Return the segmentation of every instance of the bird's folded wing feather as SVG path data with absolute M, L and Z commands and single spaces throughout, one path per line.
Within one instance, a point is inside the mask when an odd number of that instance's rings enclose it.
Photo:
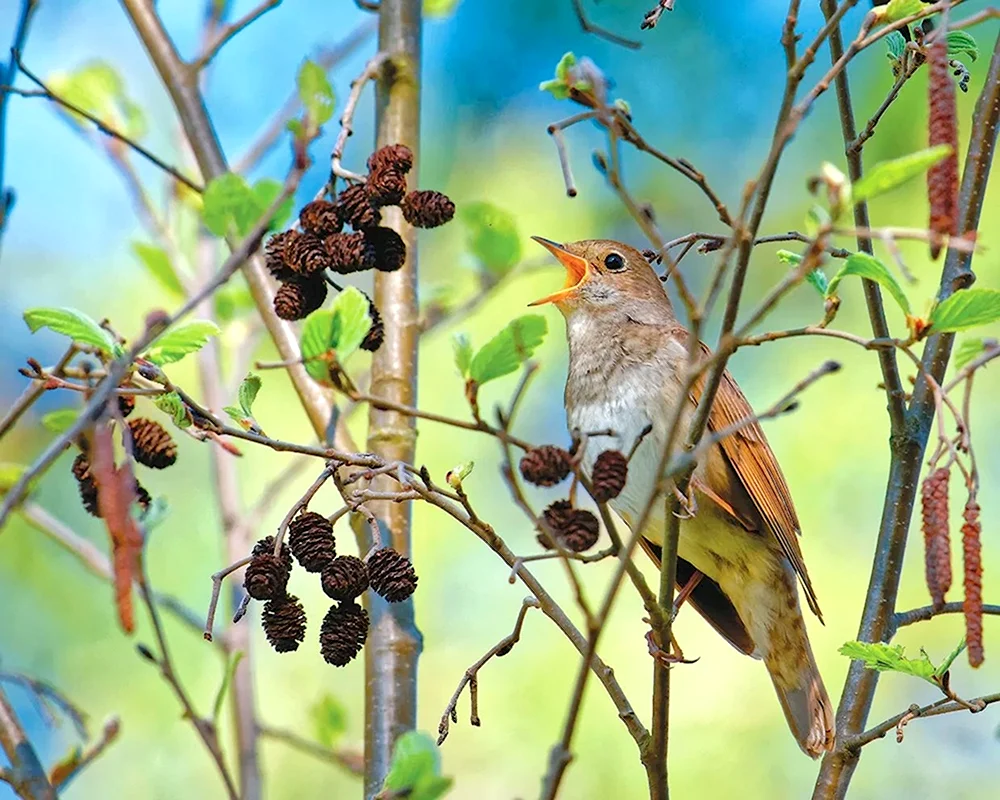
M 822 620 L 820 608 L 806 568 L 798 540 L 800 527 L 788 487 L 775 457 L 758 422 L 754 421 L 720 442 L 719 448 L 753 504 L 755 510 L 772 534 L 800 578 L 809 607 Z M 753 416 L 753 410 L 732 376 L 725 372 L 709 415 L 708 428 L 710 432 L 716 433 Z M 691 397 L 697 404 L 703 391 L 706 376 L 702 376 L 692 389 Z M 702 343 L 703 354 L 711 357 L 711 351 Z M 734 497 L 731 501 L 733 506 L 739 506 Z

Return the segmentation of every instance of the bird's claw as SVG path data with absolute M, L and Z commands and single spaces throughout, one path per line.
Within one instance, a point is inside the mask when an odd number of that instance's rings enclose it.
M 682 493 L 675 485 L 673 490 L 674 494 L 678 501 L 679 509 L 675 514 L 680 519 L 691 519 L 695 517 L 698 511 L 698 505 L 696 500 L 693 486 L 689 486 L 687 494 Z
M 650 656 L 663 666 L 669 666 L 675 664 L 689 664 L 694 663 L 699 659 L 685 659 L 681 650 L 675 639 L 672 638 L 672 643 L 673 649 L 677 652 L 670 652 L 666 651 L 657 643 L 655 635 L 653 631 L 649 630 L 645 635 Z

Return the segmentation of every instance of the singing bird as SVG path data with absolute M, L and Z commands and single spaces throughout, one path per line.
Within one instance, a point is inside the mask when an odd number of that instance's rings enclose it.
M 765 662 L 791 731 L 803 751 L 815 759 L 834 745 L 835 731 L 833 710 L 812 652 L 798 598 L 798 582 L 812 611 L 823 620 L 798 542 L 800 527 L 785 480 L 760 426 L 754 422 L 706 450 L 695 468 L 680 525 L 678 584 L 691 592 L 686 599 L 735 649 Z M 592 437 L 584 451 L 583 468 L 588 474 L 598 453 L 609 448 L 628 453 L 643 431 L 651 427 L 631 458 L 626 487 L 610 505 L 629 527 L 636 526 L 657 481 L 656 473 L 676 406 L 684 402 L 683 432 L 692 416 L 701 393 L 700 383 L 683 398 L 683 374 L 688 357 L 689 332 L 678 322 L 667 294 L 647 259 L 634 248 L 612 240 L 590 240 L 564 244 L 533 237 L 559 260 L 568 274 L 565 288 L 532 304 L 553 303 L 565 317 L 569 348 L 569 368 L 564 397 L 569 428 L 583 432 L 611 430 L 612 434 Z M 734 379 L 726 372 L 712 407 L 706 436 L 753 415 L 751 407 Z M 641 540 L 644 549 L 658 564 L 666 521 L 663 502 L 655 504 Z M 703 355 L 711 351 L 699 342 Z

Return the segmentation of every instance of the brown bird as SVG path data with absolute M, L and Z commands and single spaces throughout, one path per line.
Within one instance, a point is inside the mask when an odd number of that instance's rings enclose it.
M 761 427 L 755 422 L 707 450 L 695 469 L 680 528 L 678 582 L 690 603 L 736 649 L 765 662 L 790 728 L 803 751 L 814 758 L 833 748 L 835 733 L 833 710 L 813 655 L 798 600 L 797 582 L 801 583 L 809 608 L 822 619 L 798 542 L 800 527 L 786 483 Z M 646 428 L 652 426 L 632 457 L 625 488 L 610 505 L 630 527 L 637 524 L 657 481 L 657 469 L 675 407 L 685 402 L 684 429 L 694 411 L 702 389 L 700 382 L 686 398 L 682 397 L 682 375 L 687 362 L 689 333 L 678 321 L 660 281 L 645 257 L 632 247 L 610 240 L 588 240 L 563 245 L 535 236 L 567 269 L 566 288 L 532 304 L 554 303 L 565 317 L 569 346 L 569 367 L 565 396 L 569 429 L 583 432 L 609 430 L 614 434 L 591 437 L 582 462 L 588 474 L 598 453 L 608 448 L 628 452 Z M 726 372 L 709 415 L 708 436 L 752 415 L 751 407 L 734 379 Z M 642 537 L 643 548 L 659 564 L 665 519 L 663 503 L 656 503 Z

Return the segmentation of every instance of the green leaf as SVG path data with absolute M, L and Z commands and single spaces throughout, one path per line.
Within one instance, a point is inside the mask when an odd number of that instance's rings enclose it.
M 262 383 L 261 378 L 249 372 L 241 383 L 238 392 L 238 397 L 241 408 L 247 416 L 252 416 L 252 406 L 261 387 Z
M 47 83 L 54 94 L 94 116 L 109 127 L 119 131 L 131 140 L 141 139 L 146 131 L 146 123 L 141 108 L 128 98 L 122 78 L 113 66 L 106 61 L 97 60 L 86 63 L 72 72 L 56 72 L 49 76 Z M 92 124 L 83 117 L 59 105 L 60 112 L 65 114 L 74 124 L 82 127 Z
M 203 201 L 202 218 L 207 229 L 217 236 L 224 236 L 230 232 L 230 226 L 235 227 L 236 232 L 241 235 L 245 234 L 260 216 L 257 199 L 253 192 L 242 177 L 233 173 L 226 173 L 209 182 L 202 196 Z
M 207 343 L 210 337 L 219 335 L 221 331 L 215 323 L 207 320 L 192 320 L 173 327 L 156 340 L 151 348 L 143 357 L 160 366 L 179 361 L 186 355 L 199 350 Z
M 423 0 L 423 10 L 425 17 L 443 17 L 451 15 L 461 0 Z
M 892 671 L 912 675 L 934 683 L 935 668 L 926 654 L 922 652 L 920 659 L 909 659 L 904 656 L 904 648 L 900 645 L 890 645 L 882 643 L 867 643 L 852 641 L 844 644 L 839 651 L 842 655 L 863 662 L 866 668 L 879 671 Z
M 323 68 L 312 60 L 306 59 L 298 71 L 297 84 L 300 99 L 307 113 L 310 123 L 317 128 L 323 125 L 332 117 L 335 103 L 333 91 L 325 72 Z
M 72 308 L 61 308 L 41 307 L 27 310 L 23 314 L 24 319 L 32 333 L 44 327 L 69 337 L 77 343 L 93 346 L 107 353 L 114 353 L 115 343 L 111 335 L 89 316 Z
M 310 709 L 310 715 L 313 725 L 314 736 L 319 743 L 327 748 L 333 748 L 347 729 L 347 711 L 340 701 L 330 694 L 324 694 Z
M 28 466 L 21 464 L 10 462 L 0 462 L 0 496 L 11 490 L 28 470 Z
M 153 245 L 138 241 L 132 243 L 132 249 L 148 272 L 161 287 L 176 298 L 184 298 L 184 290 L 172 263 L 164 250 Z
M 1000 319 L 1000 291 L 992 289 L 973 289 L 960 289 L 935 306 L 931 313 L 929 322 L 935 332 L 954 332 L 992 323 Z
M 806 281 L 811 285 L 824 297 L 828 289 L 829 283 L 824 271 L 818 267 L 806 275 Z M 781 262 L 795 266 L 802 262 L 803 256 L 788 250 L 782 249 L 777 251 L 777 256 Z
M 496 276 L 503 276 L 521 260 L 521 244 L 517 224 L 512 214 L 487 202 L 473 202 L 462 206 L 459 212 L 459 218 L 466 227 L 466 243 L 470 251 L 484 268 Z
M 938 678 L 942 678 L 949 670 L 952 664 L 957 658 L 966 648 L 966 641 L 964 637 L 955 648 L 936 669 L 934 675 Z
M 79 411 L 75 409 L 62 409 L 45 414 L 41 419 L 41 423 L 48 431 L 58 434 L 62 433 L 69 429 L 75 422 L 79 415 Z
M 452 780 L 441 775 L 440 753 L 433 739 L 427 733 L 416 731 L 407 731 L 396 741 L 388 773 L 385 780 L 382 791 L 397 796 L 404 796 L 409 800 L 435 800 L 445 794 L 451 786 Z
M 255 309 L 255 304 L 249 289 L 241 277 L 237 275 L 231 278 L 229 282 L 215 293 L 213 298 L 216 316 L 223 323 L 227 323 L 251 310 Z
M 979 48 L 973 36 L 963 30 L 950 31 L 946 37 L 948 57 L 958 57 L 964 55 L 968 55 L 970 61 L 976 61 L 979 56 Z
M 322 357 L 329 355 L 332 349 L 332 328 L 334 315 L 332 309 L 320 309 L 307 316 L 303 324 L 300 336 L 300 348 L 305 367 L 309 375 L 321 383 L 327 383 L 329 379 L 329 362 Z
M 966 338 L 959 344 L 955 351 L 952 361 L 956 370 L 960 370 L 984 352 L 987 347 L 987 340 L 981 337 Z
M 525 315 L 514 320 L 488 342 L 476 353 L 469 366 L 469 378 L 480 385 L 513 372 L 528 358 L 541 343 L 547 331 L 546 319 L 540 315 Z
M 565 83 L 568 81 L 570 71 L 577 63 L 577 59 L 575 55 L 572 51 L 568 51 L 562 56 L 557 64 L 555 71 L 556 78 Z
M 826 293 L 827 298 L 836 295 L 838 285 L 843 278 L 851 275 L 855 275 L 875 281 L 888 291 L 896 301 L 906 315 L 911 315 L 909 302 L 895 278 L 884 264 L 873 256 L 863 253 L 854 253 L 848 257 L 845 263 L 830 281 Z
M 158 409 L 171 417 L 175 425 L 182 429 L 189 427 L 192 423 L 191 415 L 183 401 L 177 392 L 170 392 L 165 394 L 154 396 L 153 400 Z
M 555 78 L 538 84 L 541 91 L 548 91 L 557 99 L 565 99 L 569 97 L 569 78 L 571 69 L 576 65 L 577 61 L 575 55 L 571 52 L 567 52 L 562 56 L 555 69 Z
M 852 185 L 852 202 L 857 204 L 882 194 L 925 172 L 932 166 L 952 154 L 952 148 L 948 143 L 928 148 L 891 160 L 878 163 L 865 175 Z
M 922 0 L 889 0 L 885 8 L 885 14 L 881 21 L 887 23 L 891 23 L 918 13 L 922 10 L 923 6 Z
M 474 469 L 475 462 L 470 460 L 457 465 L 446 473 L 446 482 L 453 488 L 460 488 L 463 481 Z
M 342 364 L 357 350 L 371 326 L 371 319 L 368 313 L 369 301 L 356 287 L 347 287 L 338 296 L 330 308 L 317 311 L 307 317 L 303 325 L 300 341 L 301 350 L 307 371 L 316 381 L 325 382 L 329 380 L 329 359 L 323 359 L 334 351 L 338 361 Z
M 467 333 L 456 333 L 453 337 L 452 341 L 454 354 L 455 364 L 463 378 L 468 376 L 469 370 L 473 356 L 473 351 L 471 342 Z
M 297 139 L 304 139 L 306 131 L 302 121 L 296 117 L 287 121 L 285 128 Z
M 284 185 L 279 181 L 269 178 L 265 178 L 256 182 L 252 190 L 258 210 L 250 228 L 258 222 L 268 210 L 277 200 L 284 190 Z M 283 228 L 291 216 L 294 206 L 294 197 L 290 195 L 281 204 L 270 221 L 269 230 L 273 231 Z
M 218 727 L 226 696 L 232 683 L 235 672 L 240 662 L 243 658 L 245 654 L 243 650 L 240 650 L 230 653 L 226 666 L 222 681 L 217 691 L 213 707 L 212 719 L 215 726 Z
M 905 50 L 906 41 L 902 34 L 898 31 L 893 31 L 885 37 L 886 44 L 889 51 L 888 56 L 896 61 L 900 58 Z

